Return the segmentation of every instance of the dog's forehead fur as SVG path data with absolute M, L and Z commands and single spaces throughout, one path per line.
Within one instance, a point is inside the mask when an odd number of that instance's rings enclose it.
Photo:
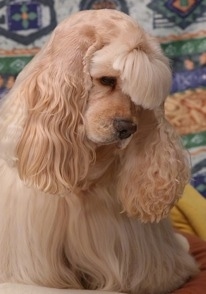
M 82 11 L 75 14 L 58 25 L 54 31 L 55 41 L 57 37 L 58 39 L 57 46 L 59 42 L 70 42 L 71 36 L 75 42 L 77 37 L 78 43 L 78 49 L 80 44 L 84 44 L 88 46 L 93 43 L 97 42 L 101 44 L 98 49 L 116 43 L 123 45 L 129 50 L 136 48 L 139 43 L 143 43 L 142 38 L 144 35 L 144 31 L 132 18 L 125 14 L 119 11 L 106 9 L 99 10 Z M 144 46 L 146 46 L 146 41 L 144 41 Z
M 59 27 L 66 30 L 69 28 L 78 28 L 82 27 L 83 28 L 88 25 L 92 27 L 96 33 L 100 35 L 101 37 L 107 39 L 109 35 L 113 38 L 119 34 L 123 34 L 129 30 L 136 30 L 139 26 L 131 17 L 119 11 L 110 9 L 102 9 L 98 10 L 81 11 L 73 15 L 60 24 Z
M 147 109 L 153 109 L 160 106 L 164 101 L 170 91 L 171 83 L 171 73 L 168 60 L 163 54 L 157 40 L 144 31 L 142 27 L 129 16 L 116 10 L 103 9 L 98 10 L 81 11 L 68 18 L 57 26 L 48 42 L 41 51 L 37 54 L 32 63 L 36 70 L 40 67 L 49 67 L 53 73 L 56 68 L 69 77 L 78 78 L 79 80 L 83 79 L 88 90 L 92 87 L 91 79 L 105 74 L 103 70 L 110 75 L 118 76 L 122 83 L 121 87 L 123 92 L 130 97 L 135 104 Z M 30 66 L 19 75 L 21 78 L 26 77 L 33 68 Z M 44 62 L 47 57 L 51 56 L 48 62 Z
M 74 44 L 77 56 L 80 50 L 86 52 L 91 46 L 95 44 L 95 49 L 89 58 L 90 65 L 88 66 L 91 76 L 97 78 L 104 75 L 109 72 L 110 75 L 119 76 L 122 82 L 121 86 L 124 93 L 130 96 L 133 102 L 146 108 L 151 109 L 158 107 L 163 103 L 169 92 L 171 84 L 171 72 L 169 68 L 169 64 L 167 58 L 162 54 L 161 49 L 156 39 L 152 37 L 144 31 L 142 27 L 129 16 L 121 12 L 115 10 L 101 9 L 103 10 L 83 11 L 75 14 L 57 27 L 55 34 L 64 42 L 70 42 Z M 56 42 L 59 46 L 63 47 L 60 42 Z

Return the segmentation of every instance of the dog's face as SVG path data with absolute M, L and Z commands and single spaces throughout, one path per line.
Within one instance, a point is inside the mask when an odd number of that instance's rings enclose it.
M 97 27 L 97 32 L 100 41 L 98 50 L 95 50 L 88 61 L 88 70 L 92 82 L 89 91 L 85 114 L 84 112 L 86 134 L 88 139 L 100 145 L 105 145 L 118 142 L 117 146 L 127 146 L 122 142 L 130 138 L 138 130 L 139 113 L 143 109 L 154 109 L 160 107 L 169 91 L 171 82 L 171 74 L 168 61 L 162 53 L 159 45 L 157 41 L 144 32 L 134 21 L 118 12 L 114 11 L 108 11 L 112 15 L 103 21 L 102 27 L 111 27 L 106 32 Z
M 122 83 L 118 72 L 111 69 L 105 69 L 100 66 L 96 72 L 91 72 L 91 74 L 93 85 L 90 91 L 85 116 L 85 125 L 87 137 L 98 145 L 104 145 L 117 142 L 120 145 L 126 139 L 130 138 L 137 130 L 138 116 L 138 108 L 131 100 L 129 96 L 122 92 Z

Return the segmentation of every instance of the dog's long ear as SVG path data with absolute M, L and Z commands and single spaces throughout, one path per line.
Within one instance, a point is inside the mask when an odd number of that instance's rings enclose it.
M 17 81 L 17 85 L 12 94 L 17 99 L 21 100 L 22 106 L 26 111 L 22 134 L 18 142 L 16 153 L 18 169 L 21 179 L 29 185 L 32 185 L 45 192 L 55 193 L 62 192 L 66 189 L 73 190 L 82 185 L 87 174 L 89 165 L 93 159 L 94 152 L 92 146 L 85 138 L 83 116 L 82 114 L 86 105 L 88 97 L 88 92 L 91 82 L 87 67 L 89 58 L 99 45 L 95 38 L 95 34 L 92 27 L 75 28 L 71 29 L 64 23 L 55 30 L 50 41 L 40 53 L 22 73 Z
M 190 175 L 187 157 L 183 149 L 178 136 L 175 131 L 164 118 L 163 109 L 159 109 L 155 111 L 149 110 L 143 110 L 140 116 L 138 131 L 125 151 L 126 153 L 122 158 L 122 163 L 120 170 L 118 188 L 119 196 L 124 209 L 129 216 L 135 216 L 139 217 L 141 221 L 146 222 L 158 221 L 169 214 L 170 209 L 181 195 Z

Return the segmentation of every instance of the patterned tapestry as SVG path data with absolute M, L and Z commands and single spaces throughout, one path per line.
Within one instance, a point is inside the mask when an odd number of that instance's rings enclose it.
M 0 97 L 10 90 L 17 75 L 29 61 L 39 50 L 48 38 L 51 32 L 57 24 L 69 15 L 79 10 L 108 8 L 113 9 L 117 9 L 129 14 L 139 22 L 146 30 L 150 32 L 158 38 L 165 53 L 170 59 L 173 72 L 173 81 L 171 93 L 166 102 L 166 113 L 169 120 L 177 129 L 181 135 L 185 146 L 189 151 L 191 155 L 192 169 L 192 184 L 202 195 L 206 197 L 206 0 L 26 0 L 0 0 Z

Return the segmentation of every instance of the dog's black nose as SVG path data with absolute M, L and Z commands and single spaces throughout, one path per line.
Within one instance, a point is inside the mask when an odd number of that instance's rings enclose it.
M 114 127 L 118 134 L 118 138 L 122 140 L 123 139 L 125 139 L 129 137 L 134 133 L 135 133 L 137 129 L 137 125 L 133 122 L 129 120 L 115 119 L 113 123 Z

